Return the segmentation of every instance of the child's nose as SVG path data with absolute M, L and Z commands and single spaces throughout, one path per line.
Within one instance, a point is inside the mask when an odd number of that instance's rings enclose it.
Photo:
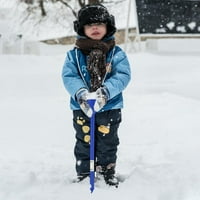
M 92 26 L 93 28 L 97 28 L 98 26 L 98 24 L 93 24 Z

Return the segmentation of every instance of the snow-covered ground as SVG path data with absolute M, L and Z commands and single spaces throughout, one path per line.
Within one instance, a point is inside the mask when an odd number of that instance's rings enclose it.
M 0 55 L 0 181 L 0 200 L 51 200 L 110 199 L 121 200 L 122 196 L 129 200 L 200 200 L 200 163 L 199 159 L 200 145 L 200 96 L 199 89 L 200 81 L 199 54 L 189 51 L 193 48 L 188 46 L 185 52 L 174 52 L 171 43 L 168 47 L 169 51 L 128 53 L 132 69 L 132 81 L 124 93 L 125 108 L 123 110 L 123 120 L 119 132 L 121 142 L 118 153 L 117 173 L 127 176 L 125 182 L 121 183 L 118 189 L 106 186 L 102 184 L 96 186 L 92 195 L 90 191 L 89 180 L 79 184 L 73 184 L 69 182 L 75 175 L 73 151 L 74 141 L 74 131 L 72 125 L 72 116 L 69 106 L 69 97 L 63 86 L 60 74 L 68 46 L 55 46 L 41 45 L 41 55 Z M 165 42 L 165 49 L 168 42 Z
M 29 44 L 29 52 L 36 55 L 2 54 L 2 43 L 0 38 L 0 200 L 69 200 L 92 199 L 96 200 L 109 199 L 121 200 L 122 196 L 128 200 L 200 200 L 200 163 L 199 159 L 200 145 L 200 95 L 199 91 L 200 79 L 200 57 L 199 40 L 159 40 L 155 43 L 147 43 L 147 48 L 157 45 L 158 51 L 153 51 L 129 52 L 128 56 L 132 67 L 132 81 L 124 93 L 125 108 L 123 110 L 123 120 L 119 132 L 121 142 L 118 153 L 117 173 L 126 177 L 125 181 L 121 183 L 118 189 L 106 186 L 102 183 L 97 184 L 93 194 L 90 193 L 89 180 L 79 184 L 72 184 L 71 180 L 75 175 L 73 150 L 75 139 L 72 124 L 72 115 L 69 106 L 69 96 L 62 85 L 61 72 L 66 52 L 71 46 L 53 46 L 35 43 Z M 15 0 L 0 0 L 1 7 L 0 32 L 4 38 L 11 34 L 10 23 L 12 17 L 6 9 L 16 5 Z M 122 6 L 123 10 L 112 6 L 112 12 L 116 17 L 117 27 L 122 28 L 126 23 L 127 0 L 126 6 Z M 58 29 L 48 26 L 48 20 L 46 26 L 38 32 L 34 32 L 38 38 L 49 37 L 65 34 Z M 10 53 L 20 53 L 20 43 L 15 43 L 13 47 L 8 45 L 11 49 Z M 25 30 L 28 36 L 32 31 L 31 27 Z M 71 33 L 66 27 L 66 35 Z M 12 27 L 17 31 L 18 25 Z M 20 32 L 15 31 L 15 35 Z M 129 50 L 134 48 L 129 46 Z

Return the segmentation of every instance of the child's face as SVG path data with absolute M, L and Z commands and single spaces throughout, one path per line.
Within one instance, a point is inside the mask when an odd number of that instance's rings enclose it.
M 84 26 L 84 32 L 86 36 L 94 40 L 100 40 L 106 35 L 107 29 L 106 24 L 104 23 L 92 23 L 94 24 L 89 24 Z

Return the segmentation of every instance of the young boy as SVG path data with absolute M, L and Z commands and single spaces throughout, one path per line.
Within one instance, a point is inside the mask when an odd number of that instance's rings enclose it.
M 113 16 L 109 14 L 108 10 L 102 4 L 97 4 L 95 5 L 87 5 L 78 11 L 78 17 L 74 24 L 74 29 L 78 35 L 75 48 L 67 53 L 62 73 L 63 82 L 66 89 L 71 96 L 70 106 L 73 111 L 73 125 L 76 132 L 76 142 L 74 150 L 76 161 L 77 182 L 81 181 L 89 175 L 90 167 L 90 155 L 89 151 L 90 147 L 90 118 L 93 112 L 87 102 L 90 93 L 95 93 L 96 97 L 96 102 L 94 106 L 96 112 L 95 117 L 95 161 L 96 171 L 103 175 L 105 182 L 109 185 L 119 185 L 115 173 L 115 169 L 117 157 L 117 148 L 119 143 L 118 132 L 119 125 L 121 121 L 121 109 L 123 106 L 123 101 L 122 92 L 130 81 L 130 76 L 131 76 L 129 63 L 125 54 L 120 47 L 115 45 L 114 34 L 116 32 L 115 21 Z

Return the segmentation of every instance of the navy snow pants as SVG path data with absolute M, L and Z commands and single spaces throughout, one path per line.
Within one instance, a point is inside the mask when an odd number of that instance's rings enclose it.
M 121 109 L 114 109 L 116 110 L 111 110 L 98 113 L 95 114 L 95 148 L 96 166 L 106 166 L 112 163 L 116 163 L 117 155 L 117 147 L 119 144 L 118 131 L 119 125 L 121 121 Z M 89 145 L 90 139 L 90 119 L 80 110 L 73 110 L 73 125 L 75 129 L 76 133 L 76 142 L 74 152 L 76 160 L 76 168 L 77 174 L 82 174 L 89 173 L 90 169 L 90 143 Z

